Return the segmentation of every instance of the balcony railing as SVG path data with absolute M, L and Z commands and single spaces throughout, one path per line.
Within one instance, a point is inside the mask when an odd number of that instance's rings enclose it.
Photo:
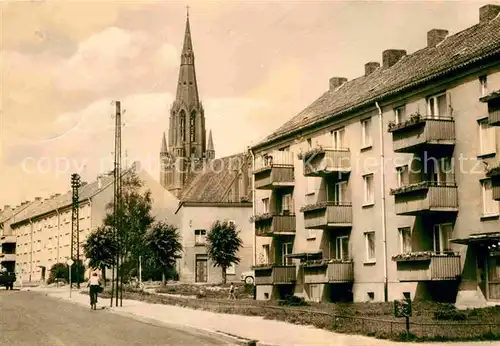
M 400 153 L 412 153 L 423 148 L 435 148 L 448 149 L 453 148 L 455 141 L 455 123 L 453 117 L 446 117 L 434 118 L 419 116 L 414 116 L 409 120 L 400 124 L 394 124 L 390 125 L 388 131 L 393 133 L 393 151 Z
M 295 215 L 283 215 L 261 214 L 263 215 L 258 215 L 254 218 L 256 234 L 258 236 L 266 236 L 289 235 L 294 235 L 296 230 L 296 219 Z
M 296 279 L 296 268 L 294 265 L 290 266 L 278 265 L 269 265 L 253 267 L 255 274 L 255 285 L 270 285 L 291 284 L 295 283 Z
M 316 263 L 304 264 L 304 283 L 314 284 L 315 283 L 348 283 L 354 281 L 353 261 L 321 260 Z M 334 263 L 327 263 L 330 261 Z
M 14 235 L 5 235 L 0 237 L 0 242 L 1 244 L 8 243 L 16 243 L 16 236 Z
M 16 255 L 14 254 L 0 254 L 0 262 L 8 262 L 15 261 L 16 259 Z
M 304 215 L 304 223 L 306 229 L 324 229 L 332 227 L 352 227 L 352 204 L 347 202 L 323 201 L 303 206 L 300 210 Z
M 393 256 L 393 260 L 396 261 L 397 267 L 397 276 L 399 281 L 426 281 L 449 280 L 454 280 L 459 278 L 461 274 L 461 270 L 460 255 L 452 253 L 446 254 L 440 254 L 429 252 L 402 254 Z
M 429 213 L 452 212 L 458 212 L 458 193 L 456 183 L 422 182 L 391 190 L 391 194 L 395 196 L 395 211 L 397 215 L 421 215 Z
M 305 153 L 300 154 L 299 156 L 303 161 L 303 172 L 304 176 L 315 177 L 322 177 L 337 173 L 338 174 L 345 174 L 351 172 L 351 156 L 349 148 L 327 148 L 317 147 Z
M 489 125 L 494 126 L 499 126 L 500 124 L 500 90 L 497 90 L 488 95 L 484 97 L 480 98 L 480 101 L 487 103 L 488 103 L 488 121 Z
M 284 151 L 276 151 L 263 157 L 258 157 L 255 161 L 255 167 L 254 171 L 255 179 L 255 189 L 269 189 L 294 186 L 294 170 L 293 153 Z

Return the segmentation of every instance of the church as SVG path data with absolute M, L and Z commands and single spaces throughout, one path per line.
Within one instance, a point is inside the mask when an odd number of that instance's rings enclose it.
M 182 257 L 177 264 L 180 281 L 202 283 L 220 283 L 222 276 L 221 269 L 214 267 L 207 255 L 205 238 L 210 231 L 212 223 L 217 220 L 234 222 L 243 241 L 243 245 L 239 252 L 240 263 L 226 270 L 228 282 L 236 282 L 240 280 L 241 273 L 249 270 L 252 265 L 253 243 L 253 226 L 250 220 L 252 215 L 251 178 L 251 160 L 248 153 L 239 153 L 226 157 L 216 158 L 213 139 L 211 132 L 207 135 L 205 124 L 205 113 L 199 93 L 195 69 L 195 59 L 188 12 L 175 99 L 170 107 L 168 137 L 164 133 L 161 141 L 160 160 L 161 165 L 160 176 L 160 184 L 179 200 L 176 212 L 182 239 L 183 251 Z

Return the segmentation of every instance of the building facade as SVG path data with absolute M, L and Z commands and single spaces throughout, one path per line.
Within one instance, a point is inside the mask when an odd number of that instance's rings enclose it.
M 499 113 L 500 65 L 500 6 L 487 5 L 479 8 L 479 23 L 454 35 L 443 29 L 432 29 L 427 34 L 427 47 L 410 54 L 401 49 L 389 49 L 382 52 L 382 63 L 367 62 L 363 76 L 350 81 L 342 77 L 330 78 L 330 89 L 317 100 L 251 149 L 253 157 L 256 251 L 255 270 L 258 299 L 269 299 L 287 294 L 296 294 L 309 300 L 388 301 L 408 295 L 417 299 L 456 300 L 457 304 L 481 305 L 488 301 L 500 300 L 500 228 L 496 175 L 500 145 L 497 117 Z
M 56 194 L 44 199 L 37 197 L 34 201 L 26 203 L 26 207 L 4 222 L 4 237 L 2 237 L 2 249 L 6 240 L 14 244 L 15 252 L 10 255 L 14 261 L 9 268 L 14 268 L 19 282 L 44 282 L 50 276 L 50 268 L 56 263 L 65 263 L 71 256 L 72 208 L 72 191 L 62 194 Z M 113 201 L 113 174 L 103 174 L 94 181 L 83 185 L 79 190 L 79 228 L 80 258 L 85 262 L 83 247 L 86 238 L 91 232 L 101 225 L 107 212 L 107 205 Z M 122 174 L 126 175 L 132 170 L 143 183 L 141 190 L 150 190 L 153 201 L 151 214 L 158 220 L 167 220 L 178 227 L 178 219 L 174 212 L 177 205 L 178 200 L 166 190 L 144 170 L 140 168 L 139 163 L 135 163 Z
M 178 198 L 188 181 L 191 173 L 196 170 L 215 157 L 214 147 L 211 132 L 209 133 L 208 142 L 206 137 L 205 118 L 204 109 L 198 93 L 198 88 L 195 69 L 195 61 L 188 14 L 186 21 L 185 33 L 177 86 L 176 97 L 170 109 L 168 139 L 163 135 L 160 156 L 161 169 L 160 174 L 160 183 Z
M 182 257 L 177 264 L 181 282 L 218 284 L 222 279 L 221 268 L 215 267 L 213 262 L 207 257 L 206 238 L 215 220 L 233 222 L 235 225 L 243 244 L 238 253 L 241 262 L 226 269 L 226 278 L 229 283 L 239 281 L 242 272 L 249 271 L 252 265 L 253 241 L 253 226 L 250 220 L 252 216 L 252 205 L 250 198 L 251 160 L 247 154 L 239 154 L 214 160 L 211 165 L 207 165 L 204 172 L 200 172 L 184 190 L 177 212 L 179 218 L 183 249 Z

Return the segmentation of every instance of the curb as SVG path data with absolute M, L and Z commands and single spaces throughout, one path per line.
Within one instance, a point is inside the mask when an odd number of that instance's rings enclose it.
M 99 310 L 104 310 L 114 314 L 120 315 L 120 316 L 132 318 L 141 322 L 157 326 L 167 326 L 179 330 L 183 330 L 193 334 L 208 336 L 214 336 L 224 341 L 226 341 L 236 345 L 261 346 L 279 346 L 260 342 L 256 340 L 253 340 L 239 336 L 230 334 L 220 331 L 201 328 L 189 325 L 182 325 L 174 324 L 157 320 L 157 319 L 140 316 L 130 312 L 116 310 L 116 307 L 110 308 L 108 306 L 104 306 Z M 60 300 L 82 306 L 85 305 L 68 297 L 60 297 L 54 296 L 47 292 L 34 290 L 30 292 L 40 293 L 50 298 Z M 30 291 L 29 289 L 25 291 Z

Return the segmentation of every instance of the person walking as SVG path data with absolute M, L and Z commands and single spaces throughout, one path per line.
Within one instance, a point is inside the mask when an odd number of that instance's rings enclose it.
M 235 294 L 235 288 L 233 283 L 231 283 L 229 291 L 229 295 L 228 299 L 236 299 Z
M 96 310 L 96 306 L 98 297 L 98 293 L 100 289 L 101 285 L 101 283 L 98 275 L 95 271 L 89 279 L 87 287 L 89 287 L 89 291 L 90 299 L 91 309 Z

